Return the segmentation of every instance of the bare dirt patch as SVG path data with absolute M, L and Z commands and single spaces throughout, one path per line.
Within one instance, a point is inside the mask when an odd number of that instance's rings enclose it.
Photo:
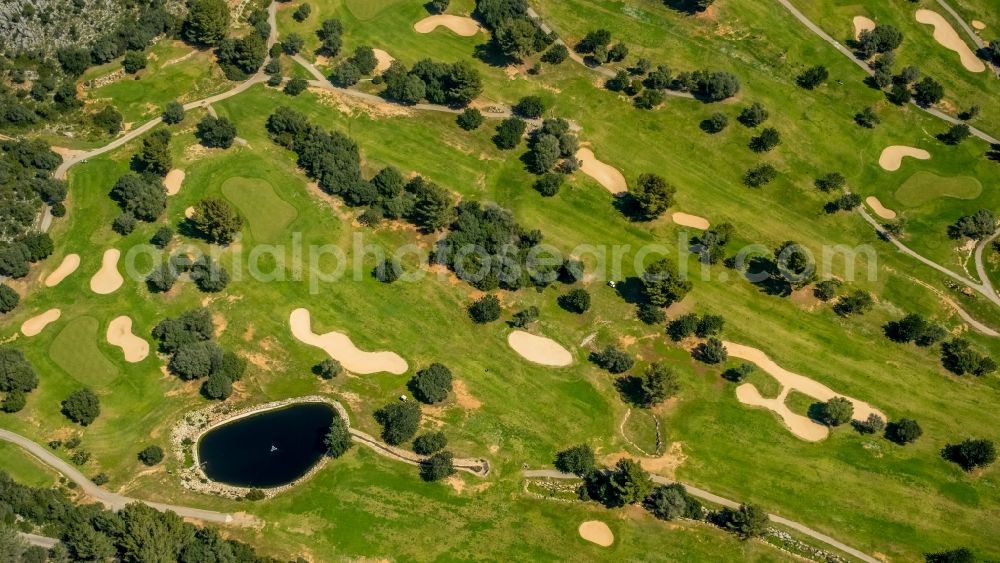
M 353 114 L 360 112 L 375 118 L 403 116 L 408 116 L 412 114 L 411 110 L 404 106 L 383 101 L 364 99 L 344 94 L 338 91 L 325 88 L 310 87 L 309 91 L 317 95 L 321 104 L 335 108 L 342 113 Z
M 408 368 L 407 362 L 397 354 L 393 352 L 366 352 L 357 348 L 346 334 L 334 331 L 323 334 L 316 334 L 312 331 L 310 313 L 308 309 L 300 308 L 292 311 L 289 322 L 293 336 L 303 343 L 323 349 L 331 357 L 339 361 L 347 371 L 359 374 L 368 374 L 380 372 L 387 372 L 399 375 L 406 372 Z
M 51 323 L 59 319 L 61 315 L 61 309 L 53 308 L 27 320 L 21 325 L 21 333 L 28 337 L 36 336 L 37 334 L 41 333 L 44 328 Z
M 916 12 L 916 21 L 923 24 L 932 25 L 934 29 L 933 36 L 936 41 L 946 48 L 957 53 L 964 68 L 972 72 L 982 72 L 986 70 L 986 65 L 962 39 L 949 22 L 940 14 L 932 10 L 920 9 Z
M 80 264 L 80 256 L 77 254 L 70 254 L 65 256 L 59 266 L 50 274 L 45 278 L 44 282 L 47 287 L 53 287 L 57 285 L 76 270 Z
M 117 265 L 120 255 L 119 249 L 107 249 L 103 255 L 101 269 L 91 278 L 90 285 L 91 290 L 95 293 L 103 295 L 109 294 L 118 290 L 123 283 L 124 279 L 118 271 Z
M 112 345 L 121 348 L 124 353 L 125 360 L 130 363 L 136 363 L 146 358 L 149 354 L 150 348 L 148 342 L 134 334 L 132 330 L 133 323 L 131 318 L 123 315 L 112 320 L 109 324 L 106 335 L 107 341 Z
M 706 230 L 711 226 L 708 220 L 699 216 L 678 212 L 672 214 L 672 219 L 674 223 L 683 226 L 702 230 Z
M 931 158 L 930 153 L 925 150 L 913 147 L 900 145 L 892 145 L 884 149 L 880 155 L 879 160 L 879 165 L 884 169 L 888 171 L 896 171 L 900 169 L 904 157 L 909 157 L 921 160 L 927 160 Z
M 469 37 L 476 35 L 481 29 L 478 23 L 471 18 L 446 14 L 440 14 L 427 17 L 414 24 L 414 30 L 420 33 L 426 34 L 431 32 L 440 26 L 445 27 L 460 36 Z
M 171 169 L 164 180 L 164 185 L 168 196 L 176 195 L 180 191 L 185 175 L 185 171 L 178 169 Z
M 896 212 L 883 206 L 883 205 L 877 197 L 873 196 L 869 196 L 865 201 L 880 218 L 890 220 L 895 219 L 897 216 Z
M 593 520 L 584 522 L 579 526 L 578 531 L 581 537 L 588 541 L 604 547 L 610 547 L 614 542 L 614 536 L 611 530 L 606 523 Z
M 597 160 L 591 149 L 587 148 L 580 148 L 575 155 L 580 162 L 580 169 L 607 189 L 610 193 L 617 194 L 626 192 L 628 189 L 626 181 L 622 173 L 617 169 L 603 162 Z
M 482 405 L 481 401 L 471 394 L 465 381 L 461 380 L 455 380 L 453 383 L 453 390 L 455 394 L 458 405 L 465 409 L 472 410 L 479 409 Z
M 546 337 L 539 336 L 520 330 L 509 333 L 508 344 L 513 350 L 526 359 L 532 362 L 551 367 L 562 367 L 570 365 L 573 359 L 572 354 L 561 345 L 553 340 Z

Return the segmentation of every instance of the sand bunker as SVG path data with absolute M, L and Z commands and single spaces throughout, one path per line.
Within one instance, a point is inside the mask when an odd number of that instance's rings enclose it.
M 289 319 L 292 335 L 303 343 L 323 349 L 329 356 L 341 363 L 346 370 L 358 374 L 368 374 L 380 372 L 387 372 L 398 375 L 406 372 L 408 368 L 407 362 L 398 355 L 392 352 L 366 352 L 358 349 L 347 335 L 339 332 L 329 332 L 318 336 L 312 331 L 310 313 L 306 308 L 300 308 L 292 311 Z
M 31 337 L 39 334 L 49 324 L 59 319 L 61 315 L 61 310 L 53 308 L 41 314 L 26 320 L 21 327 L 21 332 L 26 336 Z
M 101 269 L 91 278 L 90 287 L 93 292 L 103 295 L 112 293 L 119 289 L 123 283 L 123 278 L 116 267 L 120 256 L 120 251 L 117 249 L 108 249 L 103 255 Z
M 978 20 L 972 20 L 970 23 L 973 28 L 980 31 L 986 29 L 987 25 L 983 22 Z
M 922 160 L 926 160 L 931 158 L 930 153 L 925 150 L 907 146 L 895 145 L 887 147 L 883 150 L 879 158 L 879 165 L 884 169 L 888 171 L 897 171 L 901 166 L 903 157 L 910 157 Z
M 532 362 L 547 366 L 562 367 L 570 365 L 573 359 L 571 353 L 558 343 L 546 337 L 539 336 L 523 331 L 514 331 L 508 335 L 508 344 L 513 350 L 526 359 Z
M 57 268 L 50 274 L 46 277 L 44 282 L 47 287 L 53 287 L 57 285 L 68 276 L 74 272 L 80 266 L 80 256 L 77 254 L 68 254 L 63 260 Z
M 384 50 L 375 48 L 373 51 L 377 61 L 377 65 L 374 71 L 375 74 L 380 74 L 389 69 L 392 62 L 396 60 Z
M 132 333 L 132 320 L 127 316 L 122 315 L 116 318 L 111 321 L 108 327 L 106 335 L 107 340 L 111 345 L 119 347 L 123 350 L 125 360 L 130 363 L 136 363 L 146 358 L 149 354 L 149 343 Z
M 589 148 L 580 148 L 575 155 L 580 162 L 580 169 L 587 175 L 591 177 L 598 182 L 613 194 L 619 194 L 627 191 L 627 184 L 624 177 L 620 171 L 613 167 L 596 159 L 594 154 Z
M 859 39 L 862 32 L 865 31 L 872 31 L 876 26 L 875 22 L 869 18 L 862 16 L 856 16 L 853 18 L 854 36 L 855 39 Z
M 458 35 L 465 37 L 469 37 L 474 35 L 479 32 L 480 28 L 479 24 L 471 18 L 445 14 L 430 16 L 421 20 L 414 25 L 414 29 L 419 33 L 429 33 L 441 26 L 445 27 Z
M 178 169 L 172 169 L 167 175 L 164 180 L 164 185 L 166 189 L 166 195 L 171 196 L 175 195 L 180 191 L 182 183 L 185 177 L 185 171 Z
M 195 212 L 195 208 L 193 207 L 189 207 L 185 209 L 184 214 L 186 218 L 190 219 L 194 216 Z
M 933 38 L 943 46 L 955 52 L 959 55 L 962 65 L 968 70 L 974 72 L 983 72 L 986 68 L 985 64 L 961 38 L 948 21 L 938 13 L 928 9 L 921 9 L 916 11 L 916 20 L 920 23 L 934 26 Z
M 679 212 L 672 214 L 672 221 L 679 225 L 702 230 L 706 230 L 711 226 L 707 219 L 697 216 Z
M 606 523 L 599 521 L 586 521 L 579 526 L 578 531 L 581 537 L 588 541 L 604 547 L 608 547 L 612 545 L 614 541 L 614 535 Z
M 890 220 L 895 219 L 897 216 L 896 212 L 883 206 L 879 199 L 874 196 L 869 196 L 865 201 L 880 218 Z
M 783 387 L 778 397 L 773 399 L 763 398 L 753 384 L 746 383 L 736 389 L 737 399 L 742 403 L 766 408 L 776 413 L 785 423 L 794 435 L 806 441 L 820 441 L 828 436 L 828 428 L 806 417 L 793 412 L 784 403 L 790 391 L 794 390 L 824 402 L 836 397 L 843 397 L 854 405 L 853 420 L 864 421 L 871 414 L 876 414 L 885 419 L 885 415 L 867 403 L 837 393 L 817 381 L 781 368 L 764 353 L 754 348 L 726 341 L 724 344 L 730 356 L 752 362 L 776 379 Z

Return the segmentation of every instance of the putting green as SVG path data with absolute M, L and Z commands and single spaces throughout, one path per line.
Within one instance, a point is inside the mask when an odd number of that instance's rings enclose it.
M 278 238 L 284 230 L 297 216 L 296 209 L 277 195 L 269 182 L 258 178 L 232 177 L 223 182 L 221 189 L 224 196 L 234 204 L 248 221 L 254 239 L 261 242 L 270 242 Z
M 49 347 L 49 357 L 63 370 L 82 384 L 93 386 L 107 385 L 118 377 L 120 371 L 97 347 L 99 323 L 94 317 L 84 316 L 71 320 L 54 339 Z
M 911 176 L 899 187 L 895 193 L 896 200 L 906 207 L 917 207 L 940 197 L 948 197 L 968 200 L 977 198 L 982 193 L 982 185 L 977 179 L 968 176 L 942 177 L 928 171 L 918 171 Z
M 359 20 L 364 21 L 371 20 L 384 10 L 399 3 L 402 0 L 346 0 L 345 4 L 348 10 Z

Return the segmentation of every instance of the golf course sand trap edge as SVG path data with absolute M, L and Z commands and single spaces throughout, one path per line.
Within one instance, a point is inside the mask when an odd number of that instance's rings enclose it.
M 105 251 L 103 256 L 101 269 L 90 279 L 90 287 L 93 292 L 99 294 L 104 295 L 112 293 L 118 290 L 122 285 L 124 280 L 117 268 L 117 264 L 120 257 L 120 250 L 111 248 Z
M 166 195 L 171 196 L 176 195 L 180 191 L 185 175 L 185 171 L 178 169 L 173 169 L 169 171 L 164 180 L 164 185 L 166 189 Z
M 674 223 L 683 226 L 703 230 L 707 230 L 710 226 L 710 222 L 706 219 L 698 216 L 680 212 L 672 213 L 672 219 Z
M 187 207 L 184 212 L 185 218 L 190 219 L 194 216 L 195 212 L 195 208 L 193 207 Z
M 311 327 L 311 318 L 309 310 L 304 308 L 300 308 L 292 311 L 290 315 L 289 322 L 293 337 L 305 344 L 322 349 L 332 358 L 340 362 L 345 369 L 353 373 L 362 375 L 380 372 L 386 372 L 398 375 L 406 372 L 408 368 L 407 362 L 396 353 L 384 351 L 376 352 L 366 352 L 357 348 L 346 334 L 334 331 L 323 334 L 315 334 Z
M 604 547 L 610 547 L 614 542 L 614 537 L 613 533 L 606 523 L 600 521 L 592 520 L 581 523 L 578 529 L 579 535 L 585 540 Z
M 935 11 L 924 9 L 918 9 L 915 16 L 917 22 L 934 26 L 933 38 L 939 43 L 946 48 L 957 53 L 963 66 L 971 72 L 982 72 L 986 70 L 985 64 L 962 39 L 948 21 L 941 15 Z
M 473 36 L 480 31 L 479 23 L 471 18 L 446 14 L 440 14 L 426 17 L 414 24 L 414 30 L 420 33 L 426 34 L 431 32 L 440 26 L 445 27 L 460 36 L 467 37 Z
M 106 334 L 106 338 L 109 344 L 121 348 L 124 354 L 125 360 L 130 363 L 136 363 L 146 358 L 149 354 L 150 348 L 148 342 L 134 334 L 132 330 L 132 319 L 124 315 L 115 318 L 109 323 Z
M 892 145 L 882 150 L 879 159 L 879 165 L 884 169 L 888 171 L 897 171 L 901 166 L 904 157 L 911 157 L 920 160 L 927 160 L 931 158 L 930 153 L 925 150 L 913 147 L 900 145 Z
M 820 401 L 826 402 L 835 397 L 842 397 L 851 402 L 854 408 L 852 419 L 860 421 L 866 420 L 870 414 L 876 414 L 886 420 L 886 415 L 865 402 L 837 393 L 826 386 L 812 379 L 786 370 L 778 365 L 759 349 L 730 342 L 723 342 L 730 357 L 742 359 L 753 363 L 777 380 L 782 386 L 782 391 L 776 399 L 763 398 L 755 386 L 747 382 L 736 389 L 737 398 L 741 403 L 767 408 L 779 415 L 794 435 L 806 441 L 820 441 L 828 435 L 828 429 L 806 417 L 792 412 L 785 403 L 785 399 L 790 391 L 794 390 Z
M 57 285 L 76 270 L 80 264 L 80 256 L 77 254 L 70 254 L 65 256 L 59 266 L 45 278 L 44 282 L 47 287 L 53 287 Z
M 575 155 L 580 162 L 580 170 L 595 180 L 613 194 L 617 194 L 627 192 L 627 184 L 625 178 L 619 170 L 603 162 L 597 160 L 593 152 L 588 148 L 580 148 Z
M 377 75 L 382 73 L 390 68 L 391 64 L 396 59 L 382 49 L 372 48 L 377 61 L 377 65 L 373 73 Z
M 572 354 L 557 342 L 549 338 L 518 330 L 510 333 L 507 339 L 509 346 L 518 354 L 529 361 L 542 365 L 553 367 L 562 367 L 570 365 L 573 359 Z
M 985 23 L 979 20 L 972 20 L 970 23 L 973 28 L 980 31 L 985 30 L 987 26 Z
M 853 19 L 854 37 L 857 41 L 863 31 L 871 31 L 876 27 L 876 23 L 868 17 L 862 16 L 855 16 Z
M 877 197 L 873 196 L 868 196 L 865 201 L 870 208 L 874 211 L 876 215 L 883 219 L 889 219 L 887 220 L 895 219 L 897 216 L 896 212 L 883 206 L 883 205 Z
M 49 324 L 59 319 L 61 315 L 61 309 L 53 308 L 27 320 L 21 325 L 21 333 L 28 337 L 36 336 Z

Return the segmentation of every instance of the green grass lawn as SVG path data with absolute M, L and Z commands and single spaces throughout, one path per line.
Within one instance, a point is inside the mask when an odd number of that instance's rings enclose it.
M 921 171 L 911 175 L 895 193 L 895 199 L 906 207 L 917 207 L 935 199 L 944 197 L 967 200 L 977 199 L 982 192 L 982 186 L 978 180 L 969 176 L 947 177 L 941 177 L 929 172 Z
M 49 354 L 52 361 L 82 385 L 99 388 L 105 386 L 116 379 L 119 373 L 118 369 L 97 347 L 98 338 L 105 342 L 105 333 L 99 330 L 99 321 L 93 317 L 83 316 L 69 321 L 59 332 L 50 346 Z
M 267 242 L 275 240 L 296 217 L 295 208 L 277 196 L 272 185 L 265 180 L 257 178 L 246 178 L 235 176 L 225 180 L 220 188 L 222 192 L 240 211 L 249 223 L 250 231 L 256 241 Z

